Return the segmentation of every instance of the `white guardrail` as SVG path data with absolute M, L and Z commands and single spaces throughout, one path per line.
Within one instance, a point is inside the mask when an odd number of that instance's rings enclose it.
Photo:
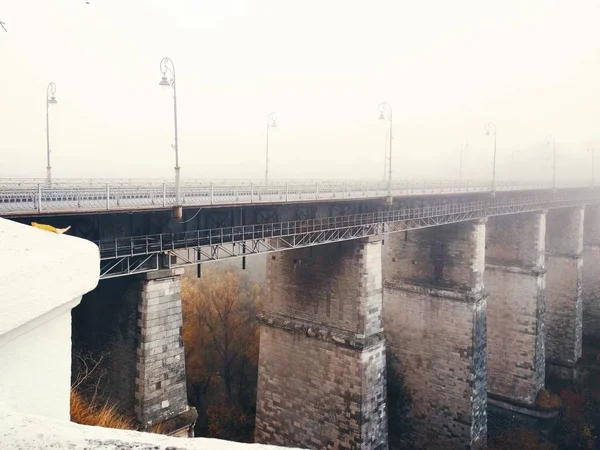
M 149 179 L 82 180 L 77 179 L 59 180 L 50 184 L 39 180 L 0 179 L 0 215 L 6 216 L 58 212 L 90 212 L 101 211 L 166 208 L 175 205 L 175 187 L 173 182 Z M 200 206 L 271 203 L 325 200 L 380 198 L 388 195 L 388 184 L 382 181 L 294 181 L 269 183 L 228 181 L 212 182 L 187 180 L 182 182 L 181 197 L 183 206 Z M 392 183 L 391 195 L 399 196 L 488 192 L 492 189 L 489 181 L 452 181 L 401 181 Z M 498 181 L 496 185 L 496 191 L 527 190 L 545 190 L 553 188 L 549 183 Z M 558 188 L 585 187 L 585 183 L 563 183 Z

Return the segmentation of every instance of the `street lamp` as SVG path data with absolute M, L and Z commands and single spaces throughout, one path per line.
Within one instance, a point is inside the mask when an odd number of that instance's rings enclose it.
M 173 147 L 175 151 L 175 180 L 176 198 L 175 205 L 173 209 L 174 216 L 178 221 L 182 216 L 181 197 L 180 174 L 180 169 L 178 155 L 178 138 L 177 115 L 176 81 L 175 76 L 175 69 L 173 61 L 170 58 L 166 57 L 160 61 L 160 69 L 162 76 L 159 86 L 173 87 L 174 113 L 174 145 Z M 170 71 L 170 78 L 166 77 Z
M 386 132 L 384 144 L 384 160 L 383 175 L 382 179 L 384 183 L 386 180 L 388 168 L 387 166 L 388 156 L 388 152 L 389 132 L 389 128 Z
M 496 155 L 497 151 L 496 142 L 497 141 L 496 136 L 496 124 L 492 122 L 488 122 L 486 125 L 486 135 L 489 136 L 493 134 L 494 138 L 494 146 L 493 163 L 492 184 L 491 189 L 491 193 L 492 197 L 495 197 L 496 177 Z
M 556 189 L 556 145 L 555 138 L 552 136 L 547 136 L 546 141 L 547 145 L 550 146 L 552 145 L 553 149 L 553 181 L 552 183 L 554 192 Z
M 47 175 L 46 179 L 48 184 L 51 184 L 51 179 L 50 146 L 49 117 L 49 106 L 53 105 L 58 103 L 55 97 L 56 90 L 56 86 L 54 82 L 50 82 L 47 87 L 46 94 L 46 123 L 47 157 Z
M 268 116 L 267 120 L 266 141 L 266 159 L 265 164 L 266 162 L 265 169 L 265 183 L 268 183 L 269 165 L 269 129 L 276 127 L 277 114 L 275 112 L 271 112 Z
M 388 201 L 391 201 L 391 193 L 392 171 L 392 143 L 393 139 L 392 128 L 392 108 L 387 102 L 383 102 L 378 105 L 378 109 L 380 113 L 379 120 L 389 120 L 389 149 L 388 172 Z

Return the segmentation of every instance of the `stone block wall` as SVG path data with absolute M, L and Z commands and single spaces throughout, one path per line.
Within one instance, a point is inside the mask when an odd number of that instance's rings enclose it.
M 585 210 L 584 237 L 582 285 L 583 313 L 583 340 L 593 344 L 600 344 L 600 205 L 588 205 Z
M 486 266 L 484 280 L 487 298 L 489 394 L 510 402 L 530 406 L 534 404 L 538 393 L 545 385 L 545 323 L 546 301 L 545 244 L 546 216 L 544 212 L 493 217 L 489 219 L 486 232 Z
M 137 419 L 147 428 L 188 411 L 186 384 L 185 359 L 181 329 L 182 325 L 182 315 L 179 276 L 173 276 L 170 270 L 147 273 L 141 281 L 141 300 L 138 306 L 137 335 L 137 352 L 135 378 L 135 411 Z
M 283 252 L 270 256 L 267 267 L 268 281 L 268 294 L 261 320 L 256 427 L 255 436 L 258 443 L 315 448 L 387 449 L 387 438 L 385 342 L 382 331 L 382 296 L 381 241 L 367 239 Z
M 399 280 L 417 285 L 432 286 L 457 291 L 480 292 L 483 287 L 483 276 L 485 261 L 485 248 L 483 244 L 485 240 L 485 226 L 471 227 L 460 223 L 423 229 L 409 232 L 392 234 L 387 237 L 390 241 L 389 249 L 384 267 L 386 282 L 395 282 Z
M 485 448 L 487 439 L 487 360 L 486 299 L 483 287 L 485 248 L 485 221 L 477 221 L 394 234 L 387 236 L 389 250 L 385 260 L 384 325 L 389 347 L 397 358 L 399 367 L 394 368 L 402 373 L 406 386 L 412 397 L 410 417 L 415 428 L 415 447 L 423 449 L 436 448 Z
M 264 305 L 264 313 L 271 313 L 351 332 L 364 336 L 382 331 L 381 310 L 382 281 L 381 262 L 381 242 L 367 243 L 358 243 L 351 241 L 317 246 L 269 255 L 267 270 L 267 284 L 269 293 Z
M 260 343 L 257 414 L 256 423 L 256 442 L 274 445 L 320 448 L 374 449 L 386 448 L 387 432 L 387 418 L 385 412 L 385 345 L 383 341 L 363 351 L 339 345 L 335 342 L 310 337 L 305 334 L 294 334 L 286 330 L 265 326 L 261 328 Z
M 548 276 L 547 287 L 547 358 L 548 363 L 570 366 L 574 365 L 581 355 L 582 345 L 582 307 L 581 290 L 583 261 L 581 257 L 555 257 L 549 256 L 547 262 L 547 272 Z
M 546 252 L 547 284 L 546 344 L 546 352 L 547 370 L 550 376 L 556 375 L 561 377 L 564 372 L 561 368 L 572 368 L 581 355 L 582 343 L 582 316 L 583 310 L 581 290 L 582 286 L 584 209 L 580 207 L 549 210 L 547 217 Z
M 162 422 L 167 432 L 192 424 L 195 419 L 187 404 L 186 378 L 183 343 L 181 335 L 182 320 L 179 273 L 166 270 L 135 276 L 104 280 L 100 282 L 97 288 L 85 296 L 81 304 L 73 310 L 73 343 L 75 354 L 91 354 L 97 359 L 101 354 L 103 359 L 99 370 L 105 373 L 106 384 L 101 386 L 106 395 L 118 403 L 120 410 L 129 417 L 134 417 L 145 429 Z

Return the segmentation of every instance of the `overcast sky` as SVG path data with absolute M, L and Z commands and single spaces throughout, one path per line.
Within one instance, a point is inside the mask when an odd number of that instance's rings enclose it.
M 0 177 L 45 177 L 45 93 L 48 82 L 56 82 L 58 104 L 50 109 L 53 177 L 172 177 L 174 163 L 172 101 L 171 90 L 159 87 L 161 57 L 170 56 L 176 64 L 181 165 L 183 178 L 262 178 L 264 171 L 266 118 L 270 111 L 278 112 L 278 128 L 270 132 L 271 174 L 273 178 L 382 177 L 386 124 L 378 120 L 377 106 L 382 100 L 391 103 L 394 113 L 393 178 L 458 178 L 460 146 L 469 143 L 464 159 L 465 178 L 484 177 L 491 173 L 493 140 L 485 136 L 485 121 L 497 122 L 499 179 L 535 171 L 550 177 L 551 154 L 544 141 L 548 134 L 556 136 L 560 174 L 589 172 L 591 159 L 585 148 L 600 145 L 600 3 L 596 0 L 411 1 L 287 0 L 88 0 L 1 0 L 0 17 L 9 32 L 0 31 Z

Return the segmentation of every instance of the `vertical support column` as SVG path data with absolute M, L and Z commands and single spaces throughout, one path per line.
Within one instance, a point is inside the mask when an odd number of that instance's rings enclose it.
M 179 275 L 183 274 L 183 269 L 150 272 L 141 276 L 141 297 L 138 305 L 137 352 L 135 379 L 135 412 L 136 418 L 146 430 L 157 424 L 161 424 L 168 434 L 193 436 L 193 425 L 197 416 L 194 410 L 190 410 L 187 401 L 185 364 L 183 342 L 181 333 L 182 316 Z
M 548 211 L 546 240 L 547 256 L 546 260 L 547 276 L 546 352 L 547 372 L 548 376 L 560 378 L 571 378 L 575 375 L 574 366 L 581 355 L 582 347 L 582 299 L 581 294 L 584 211 L 584 207 L 574 207 L 552 210 Z
M 395 370 L 402 374 L 407 388 L 412 396 L 411 417 L 415 431 L 414 448 L 459 448 L 480 449 L 486 447 L 487 433 L 486 395 L 487 391 L 486 298 L 483 288 L 483 277 L 485 265 L 485 220 L 481 220 L 388 235 L 389 245 L 385 263 L 384 306 L 384 325 L 390 348 L 399 362 Z
M 387 449 L 386 379 L 385 344 L 382 326 L 382 296 L 381 241 L 376 239 L 364 239 L 295 250 L 269 255 L 267 266 L 268 296 L 261 322 L 255 439 L 259 443 L 316 448 Z
M 528 213 L 489 218 L 486 234 L 486 266 L 484 279 L 486 291 L 489 295 L 487 301 L 488 345 L 488 383 L 489 401 L 499 400 L 531 407 L 535 404 L 538 392 L 545 386 L 545 333 L 546 291 L 545 250 L 546 212 Z
M 587 205 L 585 211 L 584 238 L 583 259 L 585 262 L 583 266 L 582 279 L 583 319 L 583 341 L 595 345 L 600 345 L 600 205 Z

